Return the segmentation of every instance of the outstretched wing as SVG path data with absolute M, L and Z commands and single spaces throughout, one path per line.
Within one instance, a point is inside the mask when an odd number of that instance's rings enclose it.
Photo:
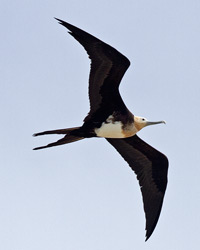
M 146 240 L 150 237 L 154 230 L 158 221 L 162 206 L 167 183 L 168 161 L 167 157 L 146 143 L 142 140 L 136 135 L 135 136 L 123 139 L 106 139 L 121 155 L 129 165 L 136 174 L 139 181 L 140 186 L 143 198 L 144 209 L 146 218 Z
M 94 113 L 101 108 L 102 113 L 106 108 L 110 113 L 118 108 L 122 109 L 126 107 L 125 106 L 120 96 L 118 88 L 121 80 L 124 74 L 130 65 L 130 61 L 123 55 L 115 49 L 109 45 L 100 40 L 86 32 L 66 22 L 56 18 L 59 22 L 59 23 L 71 31 L 69 33 L 84 47 L 88 54 L 91 61 L 91 67 L 89 81 L 89 91 L 90 107 L 90 111 L 88 115 L 85 119 L 85 121 L 91 118 Z

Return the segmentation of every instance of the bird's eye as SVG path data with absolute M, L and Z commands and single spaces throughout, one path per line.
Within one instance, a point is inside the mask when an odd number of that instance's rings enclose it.
M 145 118 L 142 118 L 142 121 L 145 121 Z

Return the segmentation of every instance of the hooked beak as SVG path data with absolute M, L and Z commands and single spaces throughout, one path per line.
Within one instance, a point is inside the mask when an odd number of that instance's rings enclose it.
M 155 122 L 147 121 L 146 126 L 151 125 L 159 124 L 163 123 L 166 124 L 166 122 L 164 121 L 157 121 Z

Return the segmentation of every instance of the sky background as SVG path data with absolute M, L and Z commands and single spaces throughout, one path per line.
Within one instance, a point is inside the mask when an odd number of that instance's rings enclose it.
M 200 173 L 199 133 L 200 111 L 200 0 L 127 0 L 121 1 L 109 0 L 98 1 L 94 0 L 20 1 L 0 0 L 0 9 L 0 140 L 0 245 L 3 250 L 121 250 L 131 250 L 135 249 L 146 250 L 178 250 L 199 249 L 200 241 L 200 187 L 199 183 Z M 140 189 L 134 174 L 124 160 L 106 140 L 97 138 L 85 140 L 71 144 L 35 152 L 31 149 L 57 140 L 59 136 L 32 137 L 33 133 L 45 130 L 79 126 L 89 110 L 88 89 L 89 60 L 84 50 L 53 17 L 57 17 L 78 26 L 116 48 L 130 59 L 131 65 L 122 81 L 120 92 L 128 108 L 136 115 L 143 116 L 151 120 L 166 120 L 167 124 L 148 127 L 138 133 L 141 138 L 168 156 L 170 164 L 168 177 L 169 181 L 159 222 L 151 238 L 145 243 L 145 220 Z

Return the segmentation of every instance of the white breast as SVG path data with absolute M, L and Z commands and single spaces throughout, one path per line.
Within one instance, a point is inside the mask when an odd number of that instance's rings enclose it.
M 96 128 L 95 131 L 95 132 L 98 137 L 111 138 L 125 138 L 125 136 L 122 131 L 122 123 L 119 121 L 113 123 L 112 122 L 106 123 L 104 122 L 100 128 Z
M 103 122 L 100 128 L 97 128 L 94 130 L 96 134 L 98 137 L 111 138 L 125 138 L 130 137 L 134 135 L 138 132 L 138 130 L 135 126 L 135 124 L 130 124 L 124 131 L 123 129 L 123 125 L 121 121 L 115 121 L 114 123 L 114 119 L 112 115 L 111 115 L 107 118 L 106 122 Z

